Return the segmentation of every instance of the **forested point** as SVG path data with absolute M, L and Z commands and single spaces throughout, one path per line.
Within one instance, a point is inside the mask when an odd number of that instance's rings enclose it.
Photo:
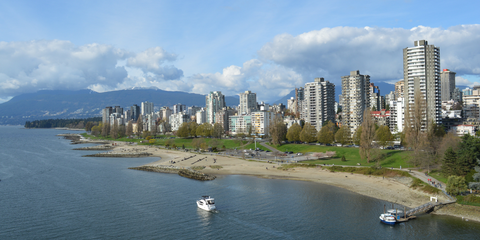
M 27 128 L 57 128 L 61 127 L 70 128 L 75 128 L 82 129 L 86 127 L 87 123 L 91 122 L 94 126 L 98 122 L 102 122 L 102 117 L 91 117 L 93 118 L 77 119 L 48 119 L 42 120 L 28 121 L 26 122 L 24 127 Z

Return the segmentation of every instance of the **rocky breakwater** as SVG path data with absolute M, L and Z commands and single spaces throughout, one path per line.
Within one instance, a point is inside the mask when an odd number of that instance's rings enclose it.
M 168 173 L 176 173 L 181 176 L 184 177 L 197 180 L 204 181 L 213 180 L 217 177 L 215 176 L 207 175 L 207 174 L 187 168 L 184 168 L 176 166 L 159 165 L 157 166 L 144 166 L 128 168 L 131 169 L 145 171 L 153 172 Z
M 152 153 L 142 152 L 127 153 L 117 152 L 102 152 L 104 153 L 100 153 L 88 155 L 84 155 L 81 157 L 114 157 L 129 158 L 148 157 L 152 155 Z
M 85 147 L 79 148 L 75 148 L 72 150 L 111 150 L 115 147 L 114 146 L 106 145 L 100 145 L 98 146 Z

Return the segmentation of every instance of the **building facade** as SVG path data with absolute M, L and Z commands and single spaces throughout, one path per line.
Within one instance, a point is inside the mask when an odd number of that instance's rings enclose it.
M 305 104 L 304 115 L 304 119 L 306 123 L 309 123 L 313 126 L 318 130 L 322 127 L 325 122 L 330 121 L 335 124 L 335 86 L 334 84 L 324 80 L 324 78 L 315 78 L 314 82 L 306 83 L 304 89 L 304 100 Z
M 414 41 L 414 47 L 410 47 L 403 49 L 404 90 L 405 106 L 405 110 L 408 111 L 413 108 L 415 103 L 414 98 L 416 89 L 420 90 L 422 97 L 425 101 L 426 105 L 422 123 L 422 129 L 424 130 L 428 129 L 428 125 L 432 122 L 440 125 L 442 119 L 441 114 L 440 69 L 440 49 L 432 45 L 428 45 L 428 41 L 423 40 Z
M 256 93 L 252 93 L 251 91 L 244 91 L 246 92 L 242 93 L 239 94 L 240 98 L 239 111 L 238 109 L 239 114 L 248 114 L 252 112 L 257 110 L 257 102 Z
M 353 135 L 361 124 L 363 120 L 363 114 L 365 109 L 370 108 L 370 75 L 361 75 L 358 69 L 355 71 L 351 71 L 349 76 L 342 76 L 342 95 L 343 99 L 342 114 L 342 126 L 347 126 L 347 128 L 350 132 L 350 137 L 354 136 Z
M 454 92 L 455 88 L 455 77 L 456 73 L 451 71 L 448 69 L 443 69 L 440 76 L 441 80 L 441 97 L 442 101 L 447 101 L 453 99 Z
M 206 115 L 207 119 L 206 119 L 208 123 L 213 124 L 215 123 L 215 113 L 220 110 L 226 107 L 225 100 L 225 96 L 219 91 L 213 91 L 215 92 L 210 92 L 206 97 Z
M 141 114 L 143 115 L 150 114 L 154 112 L 154 104 L 150 102 L 146 101 L 147 102 L 142 102 L 141 105 Z

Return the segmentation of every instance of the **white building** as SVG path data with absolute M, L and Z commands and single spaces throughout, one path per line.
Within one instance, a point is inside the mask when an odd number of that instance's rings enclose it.
M 405 111 L 404 104 L 404 98 L 399 98 L 395 101 L 390 101 L 390 130 L 392 133 L 396 133 L 403 132 L 404 126 L 404 116 L 405 118 L 404 109 Z
M 252 134 L 253 133 L 251 117 L 251 115 L 237 115 L 235 116 L 230 116 L 229 119 L 229 130 L 230 134 L 235 135 L 242 133 L 243 134 L 248 134 L 249 130 L 252 130 Z
M 239 94 L 240 98 L 240 102 L 238 112 L 240 114 L 248 114 L 252 112 L 257 110 L 257 102 L 256 93 L 252 93 L 251 91 L 244 91 L 246 92 L 242 93 Z
M 314 82 L 306 83 L 304 88 L 304 92 L 305 96 L 304 99 L 305 109 L 304 118 L 306 123 L 309 123 L 313 126 L 318 130 L 322 127 L 325 122 L 329 121 L 335 124 L 335 86 L 334 84 L 324 80 L 324 78 L 315 78 Z
M 358 69 L 355 71 L 351 71 L 349 76 L 342 76 L 342 96 L 343 100 L 342 113 L 342 126 L 346 126 L 350 132 L 350 136 L 351 138 L 363 121 L 363 113 L 365 109 L 370 108 L 370 75 L 361 75 Z
M 178 112 L 180 113 L 172 114 L 170 117 L 169 122 L 171 127 L 171 131 L 177 131 L 182 124 L 186 122 L 190 122 L 190 117 L 186 114 L 182 112 Z
M 145 101 L 147 102 L 142 102 L 141 105 L 141 114 L 143 115 L 150 114 L 154 112 L 154 104 L 150 102 L 149 102 Z
M 206 97 L 206 119 L 208 123 L 213 124 L 215 123 L 215 114 L 216 112 L 222 110 L 225 106 L 226 108 L 225 100 L 225 96 L 219 91 L 213 91 L 215 92 L 210 92 Z
M 404 83 L 405 86 L 404 93 L 406 109 L 413 107 L 415 91 L 419 88 L 426 102 L 426 114 L 423 121 L 422 126 L 423 129 L 428 129 L 428 126 L 432 121 L 440 125 L 442 119 L 441 115 L 440 62 L 440 49 L 432 45 L 428 45 L 428 41 L 423 40 L 414 41 L 414 47 L 411 47 L 403 49 Z
M 269 134 L 269 130 L 270 122 L 274 119 L 275 115 L 276 114 L 272 112 L 260 111 L 256 111 L 258 112 L 253 112 L 252 111 L 251 116 L 252 134 L 261 135 L 267 135 Z
M 462 136 L 468 134 L 474 136 L 475 134 L 475 126 L 473 125 L 458 125 L 456 126 L 452 126 L 451 128 L 451 132 L 458 136 Z
M 206 122 L 206 112 L 202 107 L 202 109 L 196 112 L 195 117 L 196 115 L 196 121 L 198 125 L 202 124 Z

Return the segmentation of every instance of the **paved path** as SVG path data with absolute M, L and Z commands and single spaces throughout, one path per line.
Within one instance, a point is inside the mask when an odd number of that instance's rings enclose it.
M 281 152 L 275 148 L 272 147 L 268 145 L 264 142 L 259 142 L 260 144 L 261 145 L 267 148 L 268 149 L 272 152 Z
M 426 177 L 425 173 L 420 172 L 415 170 L 410 170 L 412 171 L 405 169 L 401 169 L 404 171 L 410 172 L 411 175 L 415 177 L 420 179 L 421 180 L 426 183 L 429 183 L 432 187 L 433 185 L 428 182 L 428 179 L 432 179 L 430 180 L 433 181 L 437 183 L 439 183 L 441 183 L 441 188 L 440 186 L 439 188 L 438 184 L 437 185 L 438 187 L 437 188 L 443 191 L 445 191 L 446 188 L 445 183 L 443 183 L 432 177 L 428 175 Z

